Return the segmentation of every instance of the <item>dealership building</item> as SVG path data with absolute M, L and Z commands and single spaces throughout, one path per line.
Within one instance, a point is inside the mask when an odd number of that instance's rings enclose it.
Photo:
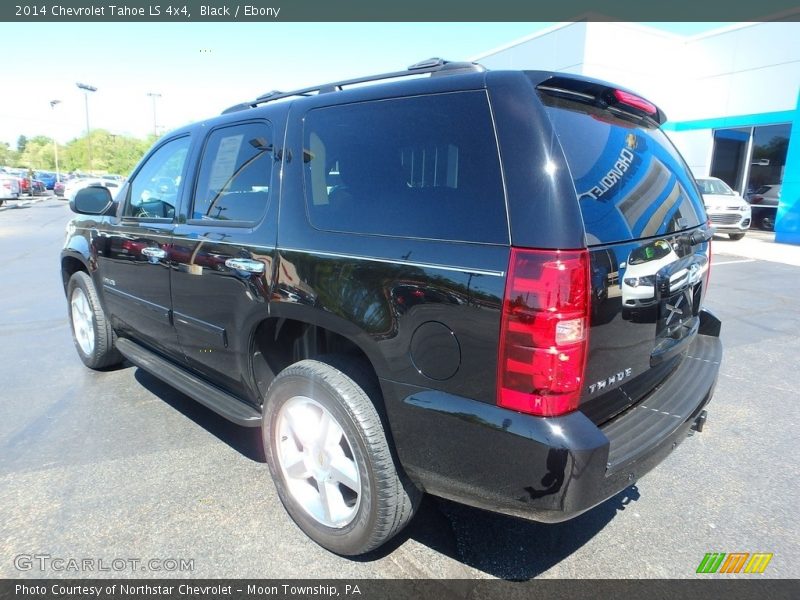
M 696 177 L 715 176 L 743 195 L 778 186 L 780 199 L 774 223 L 777 242 L 800 244 L 800 42 L 800 23 L 784 22 L 743 23 L 693 36 L 683 36 L 631 23 L 577 22 L 555 26 L 473 58 L 491 69 L 539 69 L 572 73 L 607 80 L 631 89 L 657 104 L 669 118 L 663 127 L 686 159 Z

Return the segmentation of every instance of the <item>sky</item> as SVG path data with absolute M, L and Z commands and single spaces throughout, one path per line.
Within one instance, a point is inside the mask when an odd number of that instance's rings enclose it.
M 147 93 L 161 94 L 155 101 L 156 123 L 159 133 L 221 113 L 226 108 L 274 89 L 287 90 L 351 77 L 404 69 L 409 65 L 433 56 L 462 61 L 553 25 L 549 23 L 264 23 L 0 23 L 0 40 L 15 40 L 14 60 L 7 54 L 2 68 L 4 92 L 0 104 L 0 141 L 15 147 L 18 136 L 46 135 L 64 143 L 86 132 L 85 97 L 76 85 L 78 81 L 98 88 L 89 95 L 89 126 L 140 138 L 154 131 L 153 100 Z M 720 27 L 727 23 L 651 23 L 647 24 L 674 33 L 692 35 Z M 61 100 L 54 108 L 49 105 L 52 100 Z

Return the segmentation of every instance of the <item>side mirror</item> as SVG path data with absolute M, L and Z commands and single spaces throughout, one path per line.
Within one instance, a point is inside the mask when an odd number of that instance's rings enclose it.
M 97 185 L 92 185 L 79 190 L 70 202 L 70 207 L 72 211 L 80 214 L 93 215 L 102 215 L 109 214 L 109 211 L 114 205 L 113 199 L 109 190 L 105 187 Z

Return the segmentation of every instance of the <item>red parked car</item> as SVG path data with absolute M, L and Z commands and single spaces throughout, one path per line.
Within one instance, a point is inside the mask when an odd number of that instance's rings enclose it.
M 20 194 L 37 195 L 46 193 L 46 186 L 44 182 L 36 179 L 32 179 L 33 185 L 33 189 L 31 192 L 31 180 L 27 177 L 20 177 Z

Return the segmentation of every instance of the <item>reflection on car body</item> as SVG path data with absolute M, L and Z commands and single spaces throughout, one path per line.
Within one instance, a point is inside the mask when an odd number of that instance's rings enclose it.
M 655 301 L 655 280 L 657 271 L 663 267 L 677 260 L 678 256 L 668 242 L 664 240 L 658 240 L 650 244 L 640 247 L 632 251 L 627 261 L 622 280 L 622 291 L 623 305 L 629 307 L 642 307 L 652 305 Z

